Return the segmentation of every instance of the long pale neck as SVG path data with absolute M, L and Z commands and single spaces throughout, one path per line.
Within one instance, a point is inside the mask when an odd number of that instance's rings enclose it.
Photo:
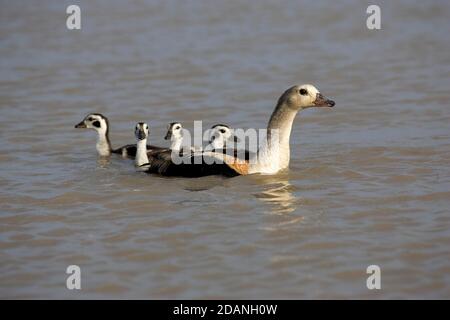
M 284 168 L 288 167 L 290 158 L 290 136 L 292 128 L 293 122 L 297 113 L 297 112 L 290 109 L 286 105 L 282 104 L 276 108 L 271 117 L 268 124 L 268 134 L 267 141 L 270 153 L 274 152 L 279 154 L 280 163 L 280 167 Z
M 221 137 L 219 138 L 217 138 L 213 140 L 211 146 L 212 144 L 213 149 L 223 149 L 225 147 L 225 143 L 223 138 Z
M 270 118 L 267 129 L 267 138 L 265 142 L 258 151 L 258 156 L 257 161 L 251 170 L 253 172 L 270 173 L 274 173 L 286 168 L 289 166 L 290 156 L 290 148 L 289 144 L 293 121 L 294 121 L 297 111 L 292 110 L 285 104 L 281 102 L 275 109 Z
M 140 166 L 149 162 L 147 154 L 147 139 L 142 139 L 144 140 L 138 140 L 137 143 L 137 148 L 135 160 L 135 164 L 136 166 Z
M 96 146 L 97 151 L 100 156 L 109 156 L 111 153 L 111 146 L 107 129 L 102 128 L 98 130 L 98 136 Z
M 170 149 L 172 150 L 176 150 L 177 151 L 181 149 L 182 141 L 183 143 L 183 138 L 181 137 L 177 137 L 172 140 Z

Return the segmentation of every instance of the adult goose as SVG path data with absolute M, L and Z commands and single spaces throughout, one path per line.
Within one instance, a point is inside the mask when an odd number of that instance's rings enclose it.
M 112 149 L 109 136 L 109 122 L 107 118 L 103 115 L 99 113 L 91 113 L 85 117 L 82 121 L 75 126 L 75 128 L 81 128 L 94 129 L 97 133 L 97 138 L 96 149 L 99 156 L 109 156 L 113 153 L 120 154 L 124 157 L 128 157 L 133 158 L 136 156 L 136 144 L 128 144 L 116 149 Z M 146 147 L 149 152 L 159 150 L 165 150 L 166 148 L 157 147 L 150 145 Z
M 301 110 L 313 107 L 333 107 L 335 102 L 325 98 L 313 85 L 307 84 L 290 87 L 282 94 L 270 118 L 267 129 L 267 137 L 258 150 L 255 156 L 248 160 L 243 160 L 236 157 L 221 153 L 215 152 L 203 152 L 201 155 L 195 154 L 190 155 L 187 160 L 183 163 L 172 154 L 171 159 L 157 155 L 150 155 L 149 158 L 150 167 L 147 173 L 154 173 L 166 176 L 197 177 L 212 175 L 222 175 L 229 176 L 246 175 L 255 173 L 268 174 L 274 174 L 284 169 L 288 168 L 290 159 L 290 149 L 289 142 L 293 122 L 297 113 Z

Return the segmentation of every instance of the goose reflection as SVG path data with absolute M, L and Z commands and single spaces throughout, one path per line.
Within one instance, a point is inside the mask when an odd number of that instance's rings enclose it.
M 97 160 L 97 169 L 104 169 L 108 167 L 109 167 L 110 163 L 111 163 L 109 157 L 98 157 Z
M 255 194 L 255 197 L 265 203 L 270 204 L 271 212 L 275 214 L 288 214 L 296 210 L 299 199 L 293 194 L 294 186 L 289 181 L 287 172 L 282 174 L 272 175 L 262 175 L 254 176 L 255 181 L 262 186 L 263 190 L 259 193 Z
M 217 176 L 209 176 L 199 179 L 186 179 L 182 180 L 183 188 L 185 190 L 194 192 L 199 191 L 207 191 L 212 189 L 216 187 L 227 185 L 229 183 L 226 178 L 221 177 Z

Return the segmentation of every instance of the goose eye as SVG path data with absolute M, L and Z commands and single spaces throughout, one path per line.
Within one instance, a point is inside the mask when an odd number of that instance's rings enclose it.
M 179 130 L 181 128 L 178 126 L 174 129 Z
M 221 129 L 219 130 L 223 135 L 226 131 L 224 129 Z
M 308 93 L 306 89 L 300 89 L 299 92 L 301 95 L 307 95 Z
M 89 116 L 88 121 L 93 121 L 95 119 L 91 117 L 90 118 Z

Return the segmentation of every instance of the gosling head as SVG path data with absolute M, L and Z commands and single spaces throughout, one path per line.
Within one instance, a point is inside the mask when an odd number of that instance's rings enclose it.
M 183 138 L 183 128 L 180 122 L 172 122 L 167 126 L 167 130 L 168 130 L 164 139 L 173 141 L 180 140 Z
M 229 127 L 229 126 L 222 124 L 217 124 L 213 126 L 212 125 L 211 130 L 210 140 L 209 142 L 215 150 L 216 149 L 220 149 L 225 147 L 227 142 L 228 141 L 232 140 L 236 143 L 238 141 L 236 136 L 234 134 L 234 130 Z
M 149 128 L 148 124 L 143 122 L 140 122 L 136 124 L 135 129 L 135 136 L 138 142 L 142 140 L 144 140 L 148 138 L 149 132 Z
M 109 139 L 109 123 L 107 118 L 101 114 L 97 113 L 91 113 L 84 118 L 81 122 L 76 125 L 75 124 L 75 128 L 83 128 L 94 129 L 97 133 L 97 142 L 96 147 L 97 151 L 100 156 L 109 156 L 111 153 L 111 145 Z
M 107 134 L 109 129 L 109 123 L 107 118 L 101 114 L 99 113 L 92 113 L 88 115 L 87 115 L 81 122 L 76 125 L 75 124 L 75 128 L 82 128 L 93 129 L 97 131 L 99 133 Z
M 328 99 L 321 94 L 317 88 L 310 84 L 303 84 L 294 86 L 285 91 L 278 101 L 279 106 L 283 104 L 288 106 L 291 109 L 295 111 L 312 107 L 333 107 L 336 103 L 332 100 Z

